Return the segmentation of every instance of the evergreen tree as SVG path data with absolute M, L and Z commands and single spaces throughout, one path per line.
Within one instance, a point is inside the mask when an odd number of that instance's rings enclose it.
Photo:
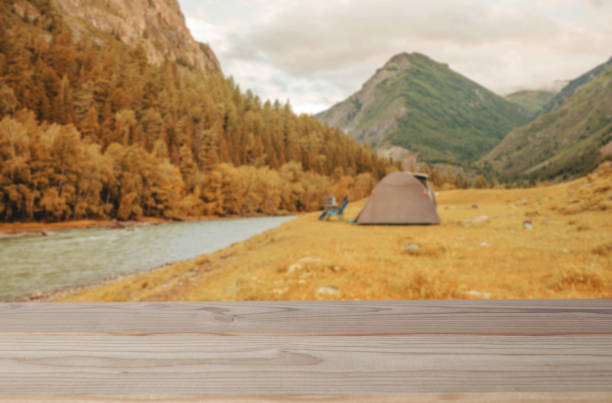
M 98 42 L 96 28 L 90 27 L 76 36 L 48 0 L 29 2 L 39 10 L 41 18 L 34 22 L 18 17 L 10 3 L 2 2 L 0 15 L 0 219 L 7 221 L 30 220 L 61 220 L 91 217 L 137 218 L 143 215 L 175 218 L 184 215 L 272 214 L 280 212 L 304 211 L 318 208 L 323 195 L 335 192 L 353 198 L 366 197 L 375 180 L 381 178 L 390 167 L 388 162 L 336 130 L 323 125 L 312 117 L 295 115 L 288 103 L 262 101 L 250 91 L 242 92 L 232 79 L 213 72 L 205 76 L 172 62 L 150 65 L 141 46 L 132 49 L 111 37 Z

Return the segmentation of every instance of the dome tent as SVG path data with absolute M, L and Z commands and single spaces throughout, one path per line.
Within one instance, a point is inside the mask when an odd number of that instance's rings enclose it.
M 367 225 L 420 225 L 441 224 L 433 200 L 429 197 L 427 188 L 413 174 L 406 172 L 395 172 L 388 175 L 378 183 L 356 220 L 356 224 Z

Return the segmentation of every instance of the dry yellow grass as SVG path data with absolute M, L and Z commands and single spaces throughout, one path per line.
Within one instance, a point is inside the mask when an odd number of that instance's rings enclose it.
M 319 222 L 317 213 L 304 215 L 277 228 L 212 254 L 157 270 L 116 280 L 99 286 L 56 295 L 54 299 L 60 301 L 216 300 L 233 301 L 257 300 L 388 299 L 419 299 L 482 298 L 505 299 L 558 298 L 610 298 L 612 294 L 612 167 L 608 162 L 591 176 L 569 183 L 547 187 L 506 190 L 501 189 L 444 191 L 439 198 L 439 211 L 443 221 L 442 226 L 358 226 L 343 222 Z M 362 206 L 361 202 L 350 205 L 345 214 L 354 217 Z M 531 222 L 532 230 L 523 228 L 526 220 Z M 488 220 L 473 219 L 487 215 Z

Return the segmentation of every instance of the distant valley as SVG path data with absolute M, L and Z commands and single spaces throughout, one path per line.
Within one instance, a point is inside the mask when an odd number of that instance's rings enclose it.
M 437 62 L 424 55 L 403 53 L 393 57 L 366 82 L 361 89 L 345 100 L 318 114 L 317 119 L 345 131 L 352 137 L 377 149 L 384 155 L 396 158 L 411 158 L 431 164 L 448 164 L 476 170 L 491 178 L 495 177 L 507 181 L 566 179 L 588 173 L 611 154 L 612 109 L 610 79 L 611 59 L 569 82 L 558 92 L 547 90 L 523 90 L 502 97 L 454 71 L 445 64 Z
M 482 160 L 493 168 L 502 179 L 513 181 L 522 178 L 529 178 L 533 180 L 560 179 L 568 179 L 589 173 L 604 159 L 612 156 L 612 65 L 608 62 L 604 67 L 588 73 L 571 82 L 545 106 L 545 110 L 551 109 L 551 112 L 543 113 L 528 125 L 514 130 Z
M 543 107 L 550 102 L 553 97 L 555 97 L 556 93 L 552 91 L 542 90 L 521 90 L 523 91 L 518 91 L 505 96 L 506 99 L 521 106 L 530 114 L 535 115 L 540 112 Z

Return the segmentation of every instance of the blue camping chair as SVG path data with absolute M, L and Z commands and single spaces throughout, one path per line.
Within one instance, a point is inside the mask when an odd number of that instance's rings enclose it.
M 336 217 L 344 219 L 343 212 L 349 202 L 348 200 L 344 200 L 341 206 L 339 206 L 331 207 L 326 210 L 320 215 L 319 220 L 326 220 L 330 218 L 330 216 L 336 216 Z

